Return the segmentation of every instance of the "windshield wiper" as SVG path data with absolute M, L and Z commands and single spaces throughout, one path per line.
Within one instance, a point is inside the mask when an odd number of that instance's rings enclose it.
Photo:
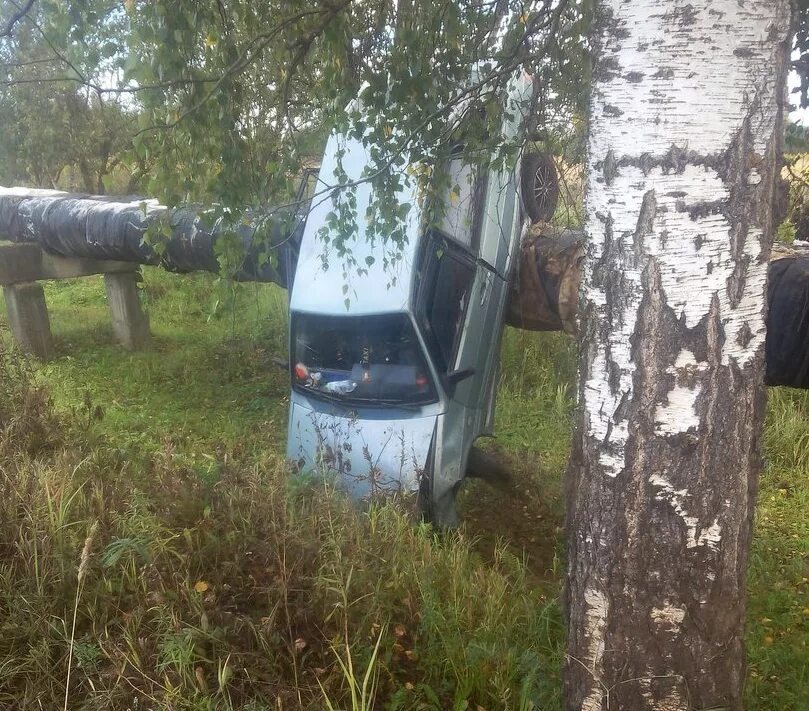
M 301 386 L 296 386 L 297 391 L 307 395 L 313 396 L 334 404 L 338 404 L 346 408 L 357 407 L 390 407 L 417 413 L 422 405 L 413 403 L 405 403 L 397 400 L 381 398 L 368 398 L 346 397 L 313 388 L 308 388 Z
M 330 393 L 329 392 L 298 385 L 294 385 L 293 387 L 296 391 L 309 396 L 313 396 L 329 402 L 340 404 L 345 404 L 343 400 L 338 395 Z
M 353 398 L 350 402 L 362 405 L 366 405 L 371 407 L 376 406 L 382 406 L 411 411 L 417 411 L 421 408 L 419 405 L 411 403 L 404 403 L 400 401 L 380 398 Z

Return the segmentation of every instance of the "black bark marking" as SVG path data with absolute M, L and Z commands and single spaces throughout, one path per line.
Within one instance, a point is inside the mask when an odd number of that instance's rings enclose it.
M 616 170 L 627 166 L 636 167 L 642 170 L 644 175 L 648 175 L 653 168 L 661 168 L 664 174 L 682 174 L 687 166 L 700 166 L 713 169 L 718 172 L 725 167 L 727 159 L 726 151 L 718 154 L 704 155 L 673 144 L 663 156 L 653 156 L 648 153 L 644 153 L 639 156 L 624 156 L 617 158 L 611 150 L 609 154 Z M 598 162 L 595 166 L 597 170 L 603 170 L 604 161 Z
M 641 170 L 643 172 L 644 176 L 648 176 L 654 166 L 653 157 L 648 153 L 642 153 L 639 160 L 638 166 Z
M 610 105 L 608 104 L 603 106 L 603 115 L 611 117 L 619 117 L 624 113 L 621 109 L 616 106 Z
M 617 394 L 619 390 L 620 384 L 621 369 L 613 359 L 609 358 L 607 359 L 608 379 L 610 390 L 613 395 Z
M 740 329 L 737 335 L 736 341 L 742 348 L 746 348 L 752 339 L 753 338 L 753 334 L 748 324 L 746 322 Z
M 640 83 L 644 78 L 644 73 L 637 71 L 631 71 L 626 74 L 624 78 L 631 83 Z
M 614 37 L 619 40 L 623 40 L 627 39 L 631 36 L 629 31 L 625 27 L 621 26 L 622 27 L 616 27 L 613 32 Z
M 730 196 L 726 214 L 731 227 L 730 238 L 730 250 L 734 268 L 727 280 L 726 289 L 731 308 L 737 308 L 744 295 L 751 257 L 745 253 L 751 221 L 755 224 L 760 218 L 758 206 L 761 202 L 759 185 L 751 185 L 749 180 L 750 172 L 761 164 L 761 157 L 755 154 L 752 128 L 752 117 L 760 108 L 760 102 L 757 98 L 752 101 L 740 128 L 726 152 L 723 180 L 728 184 Z M 772 210 L 772 202 L 768 209 Z
M 612 418 L 616 421 L 619 421 L 625 419 L 627 415 L 628 408 L 630 401 L 629 392 L 624 392 L 614 413 Z
M 676 174 L 682 174 L 689 163 L 693 161 L 695 151 L 690 156 L 688 151 L 674 144 L 672 144 L 667 153 L 663 158 L 660 165 L 665 174 L 673 173 Z
M 617 165 L 614 152 L 609 150 L 604 160 L 600 164 L 596 166 L 596 170 L 600 170 L 602 172 L 606 185 L 611 186 L 614 179 L 618 174 Z
M 675 8 L 670 15 L 671 21 L 683 28 L 685 28 L 695 24 L 697 20 L 697 12 L 692 4 L 687 5 Z
M 614 220 L 610 212 L 607 215 L 597 214 L 597 218 L 601 221 L 604 226 L 604 240 L 603 253 L 601 258 L 599 261 L 599 265 L 605 265 L 608 258 L 608 253 L 613 246 L 614 238 L 613 230 Z
M 678 212 L 687 212 L 692 220 L 696 221 L 704 218 L 710 215 L 725 214 L 730 203 L 728 199 L 721 199 L 712 201 L 703 201 L 687 204 L 683 201 L 678 201 L 676 205 Z
M 657 203 L 655 191 L 653 189 L 648 191 L 644 194 L 636 226 L 633 237 L 634 257 L 633 261 L 636 267 L 639 263 L 644 250 L 644 238 L 653 232 L 655 219 L 657 214 Z
M 653 78 L 658 79 L 671 79 L 675 73 L 673 69 L 669 67 L 662 67 L 657 70 L 653 76 Z
M 593 68 L 593 79 L 594 83 L 607 83 L 621 77 L 621 66 L 617 59 L 613 57 L 605 57 Z
M 734 268 L 732 273 L 728 278 L 726 287 L 729 301 L 732 308 L 737 308 L 741 301 L 744 295 L 747 277 L 748 269 L 751 259 L 747 254 L 734 262 Z

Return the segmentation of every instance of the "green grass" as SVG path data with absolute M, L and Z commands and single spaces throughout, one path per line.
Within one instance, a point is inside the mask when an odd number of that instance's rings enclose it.
M 803 709 L 809 707 L 809 515 L 809 392 L 774 388 L 770 393 L 768 418 L 765 435 L 766 468 L 761 482 L 749 573 L 748 646 L 749 660 L 748 709 Z
M 16 360 L 0 376 L 0 463 L 0 708 L 62 708 L 74 609 L 77 617 L 69 697 L 71 709 L 125 709 L 134 703 L 166 709 L 283 709 L 362 708 L 362 683 L 375 688 L 378 709 L 558 709 L 564 639 L 557 599 L 564 567 L 562 477 L 569 449 L 575 350 L 566 335 L 507 332 L 503 348 L 494 451 L 515 469 L 515 492 L 497 491 L 475 481 L 461 495 L 466 527 L 441 539 L 389 504 L 356 513 L 326 489 L 289 482 L 282 460 L 288 402 L 287 376 L 273 361 L 286 358 L 285 291 L 257 284 L 224 286 L 207 275 L 178 276 L 147 268 L 143 297 L 150 314 L 155 345 L 146 353 L 128 354 L 114 343 L 99 277 L 46 285 L 57 358 L 30 371 Z M 765 461 L 749 576 L 748 709 L 804 709 L 809 698 L 809 393 L 772 390 L 765 440 Z M 78 590 L 77 570 L 87 534 L 96 520 L 100 524 L 89 546 L 86 576 Z M 55 417 L 36 384 L 44 385 L 60 415 Z
M 95 431 L 122 446 L 148 452 L 167 444 L 189 457 L 213 454 L 218 447 L 248 442 L 249 446 L 279 448 L 285 437 L 287 378 L 271 359 L 285 356 L 286 330 L 285 322 L 286 292 L 276 287 L 250 284 L 227 287 L 208 274 L 180 276 L 146 268 L 143 299 L 151 319 L 154 346 L 148 352 L 128 354 L 114 342 L 101 277 L 45 284 L 57 357 L 37 370 L 59 407 L 83 409 L 87 393 L 94 404 L 102 406 L 105 415 Z

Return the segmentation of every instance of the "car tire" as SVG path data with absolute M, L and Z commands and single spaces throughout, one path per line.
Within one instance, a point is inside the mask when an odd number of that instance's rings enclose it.
M 558 173 L 553 159 L 548 153 L 532 153 L 524 156 L 522 160 L 521 177 L 521 188 L 524 210 L 533 223 L 550 221 L 555 212 L 559 196 L 559 184 Z

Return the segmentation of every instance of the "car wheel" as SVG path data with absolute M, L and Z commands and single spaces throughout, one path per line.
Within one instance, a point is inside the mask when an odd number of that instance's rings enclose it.
M 523 205 L 527 214 L 533 222 L 547 222 L 552 218 L 555 212 L 559 196 L 559 183 L 557 170 L 552 157 L 546 153 L 533 153 L 523 156 L 521 182 Z

